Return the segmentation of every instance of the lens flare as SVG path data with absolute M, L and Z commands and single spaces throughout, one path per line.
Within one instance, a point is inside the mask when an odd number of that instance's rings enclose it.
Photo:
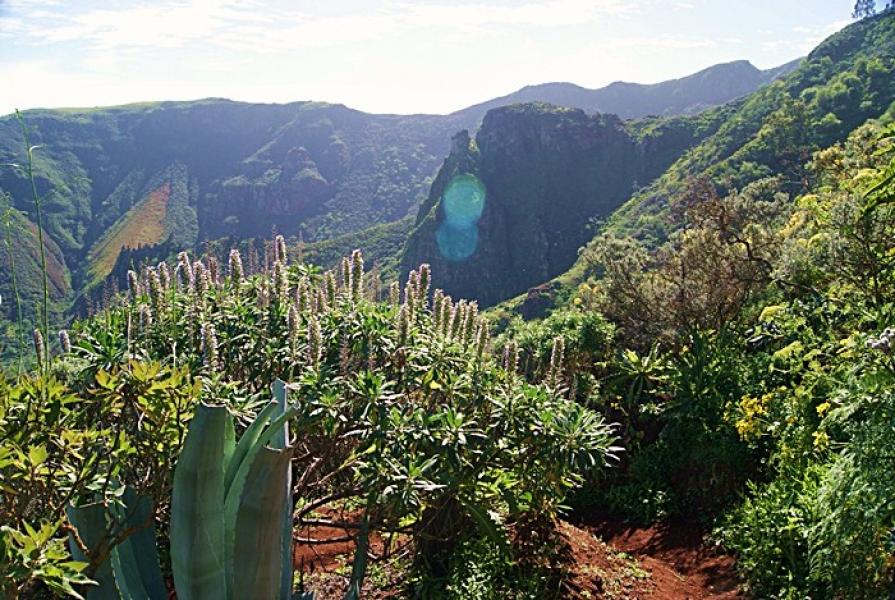
M 466 173 L 454 177 L 449 183 L 442 198 L 444 214 L 444 220 L 436 231 L 436 242 L 443 257 L 450 261 L 461 261 L 470 257 L 476 251 L 479 236 L 477 224 L 483 212 L 486 198 L 486 190 L 484 184 L 474 175 Z

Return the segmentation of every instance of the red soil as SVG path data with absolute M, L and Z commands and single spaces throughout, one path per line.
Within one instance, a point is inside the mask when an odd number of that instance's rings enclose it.
M 687 524 L 666 524 L 645 528 L 633 528 L 605 518 L 593 518 L 576 526 L 563 521 L 557 522 L 557 530 L 563 547 L 564 576 L 562 586 L 562 597 L 572 599 L 737 600 L 748 598 L 739 591 L 732 558 L 707 545 L 702 530 Z M 318 599 L 341 598 L 354 552 L 354 542 L 339 540 L 355 532 L 347 528 L 314 526 L 298 531 L 298 537 L 333 542 L 309 544 L 297 542 L 294 553 L 294 565 L 307 589 L 315 591 Z M 364 597 L 376 599 L 400 597 L 401 573 L 391 573 L 393 585 L 377 589 L 365 584 Z M 384 551 L 383 540 L 375 535 L 370 548 L 377 556 Z M 346 516 L 327 515 L 334 521 Z

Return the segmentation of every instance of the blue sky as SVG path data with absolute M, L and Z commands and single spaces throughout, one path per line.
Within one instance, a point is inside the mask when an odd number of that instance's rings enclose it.
M 252 101 L 324 100 L 374 112 L 449 112 L 538 82 L 569 81 L 592 88 L 618 80 L 653 82 L 684 75 L 718 62 L 746 59 L 765 69 L 804 55 L 821 40 L 850 22 L 851 0 L 409 0 L 314 0 L 282 1 L 182 0 L 77 2 L 65 0 L 0 0 L 0 115 L 18 108 L 107 105 L 146 100 L 189 99 L 213 96 Z

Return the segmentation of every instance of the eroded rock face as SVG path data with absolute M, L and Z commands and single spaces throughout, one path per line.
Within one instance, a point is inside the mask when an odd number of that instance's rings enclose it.
M 454 136 L 451 152 L 434 182 L 427 201 L 421 207 L 416 228 L 408 242 L 402 262 L 403 273 L 425 261 L 433 265 L 434 284 L 455 297 L 471 297 L 488 306 L 514 296 L 567 270 L 575 261 L 578 249 L 593 236 L 593 220 L 606 217 L 628 198 L 636 182 L 644 182 L 656 177 L 680 151 L 642 147 L 626 130 L 621 120 L 612 115 L 587 115 L 583 111 L 529 103 L 492 110 L 487 114 L 473 143 L 465 131 Z M 474 229 L 453 234 L 453 238 L 444 233 L 451 220 L 444 199 L 450 196 L 452 183 L 469 176 L 475 177 L 485 189 L 484 207 Z M 659 150 L 670 157 L 662 161 L 644 160 L 645 153 L 652 156 Z M 446 237 L 462 249 L 445 244 Z

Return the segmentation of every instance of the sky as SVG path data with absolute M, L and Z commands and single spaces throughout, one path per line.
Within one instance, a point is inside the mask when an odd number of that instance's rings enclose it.
M 566 81 L 593 88 L 619 80 L 649 83 L 683 76 L 716 63 L 746 59 L 761 68 L 773 67 L 804 55 L 821 40 L 849 23 L 853 0 L 377 0 L 108 0 L 94 3 L 66 0 L 0 0 L 0 114 L 31 108 L 100 106 L 142 101 L 222 97 L 253 102 L 328 101 L 379 113 L 446 113 L 541 82 Z

